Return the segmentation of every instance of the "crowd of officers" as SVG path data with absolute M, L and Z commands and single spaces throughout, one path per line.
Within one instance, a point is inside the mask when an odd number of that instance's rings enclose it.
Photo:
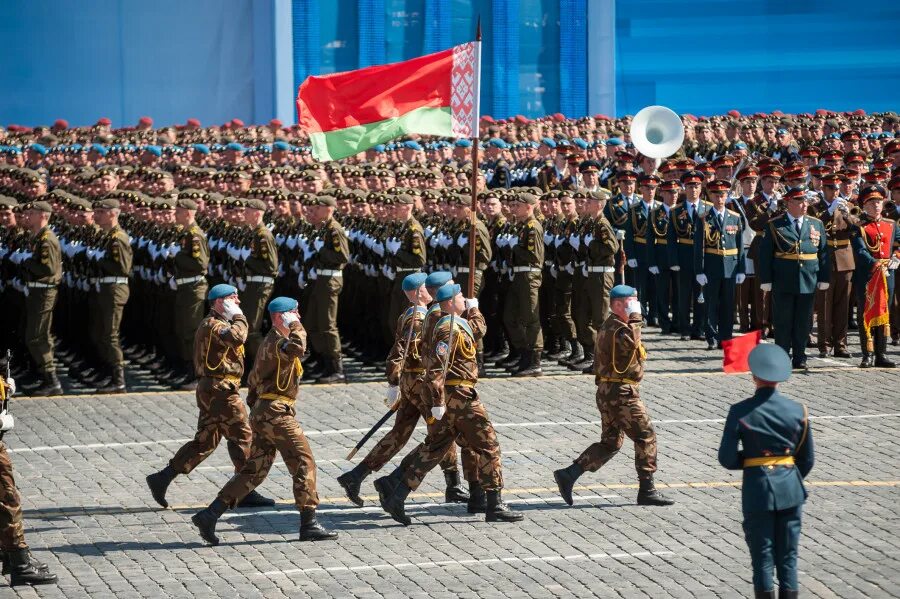
M 14 372 L 25 392 L 41 395 L 62 393 L 56 365 L 65 363 L 71 384 L 110 393 L 126 390 L 125 360 L 149 369 L 159 381 L 174 388 L 195 389 L 194 334 L 206 311 L 207 289 L 222 282 L 236 286 L 248 321 L 247 370 L 269 325 L 266 304 L 274 296 L 297 297 L 309 343 L 303 378 L 324 383 L 344 381 L 343 356 L 350 354 L 369 366 L 382 367 L 406 301 L 400 282 L 411 272 L 450 271 L 465 290 L 471 277 L 488 329 L 475 350 L 478 367 L 505 369 L 514 376 L 539 376 L 547 359 L 581 372 L 592 372 L 595 333 L 609 312 L 609 290 L 619 281 L 637 288 L 646 326 L 717 348 L 738 330 L 761 329 L 790 353 L 795 367 L 806 367 L 806 346 L 818 346 L 819 356 L 851 357 L 846 332 L 861 321 L 868 273 L 854 274 L 875 256 L 893 285 L 893 233 L 886 232 L 886 249 L 854 241 L 869 221 L 895 221 L 900 215 L 900 141 L 897 115 L 819 112 L 806 115 L 725 115 L 704 120 L 685 115 L 685 144 L 677 155 L 661 162 L 637 154 L 628 141 L 629 118 L 482 119 L 484 158 L 473 178 L 470 141 L 411 139 L 377 147 L 346 161 L 321 164 L 313 161 L 301 131 L 276 123 L 248 128 L 238 121 L 205 129 L 196 122 L 157 129 L 145 118 L 135 128 L 113 129 L 105 118 L 92 127 L 72 128 L 59 120 L 52 128 L 0 128 L 0 280 L 2 341 L 14 351 Z M 861 331 L 862 366 L 890 366 L 885 345 L 900 338 L 900 311 L 893 297 L 889 324 Z M 469 269 L 469 245 L 475 246 L 475 269 Z M 810 335 L 813 313 L 817 313 L 818 337 Z M 867 200 L 877 201 L 878 215 L 864 208 Z M 474 181 L 475 235 L 471 232 Z

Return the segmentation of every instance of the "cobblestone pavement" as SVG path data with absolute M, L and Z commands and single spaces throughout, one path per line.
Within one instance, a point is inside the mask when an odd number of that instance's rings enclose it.
M 144 484 L 145 475 L 162 467 L 182 442 L 192 436 L 197 413 L 191 393 L 155 392 L 14 401 L 17 429 L 7 437 L 26 511 L 26 535 L 35 552 L 60 575 L 59 586 L 15 589 L 20 597 L 585 597 L 741 597 L 751 595 L 749 560 L 740 527 L 739 473 L 721 470 L 715 451 L 728 405 L 753 393 L 748 375 L 722 375 L 719 352 L 704 352 L 702 342 L 685 343 L 650 332 L 647 336 L 650 364 L 641 392 L 655 421 L 660 447 L 658 482 L 678 503 L 669 509 L 635 506 L 637 487 L 630 444 L 600 472 L 582 477 L 573 508 L 558 498 L 551 471 L 567 464 L 600 435 L 592 377 L 563 373 L 532 379 L 491 378 L 478 385 L 501 438 L 507 499 L 528 518 L 522 524 L 492 525 L 456 506 L 442 505 L 443 479 L 436 470 L 410 499 L 413 526 L 402 528 L 379 511 L 371 477 L 365 482 L 366 508 L 349 506 L 334 478 L 351 466 L 345 454 L 383 412 L 383 382 L 303 387 L 297 409 L 318 461 L 322 520 L 342 534 L 336 543 L 308 544 L 297 542 L 298 516 L 292 505 L 289 476 L 280 459 L 260 491 L 282 499 L 274 509 L 229 511 L 219 525 L 221 546 L 205 547 L 188 518 L 213 498 L 232 470 L 224 446 L 188 477 L 178 478 L 167 495 L 174 509 L 158 510 Z M 900 586 L 900 477 L 896 437 L 900 420 L 900 371 L 855 369 L 856 360 L 811 360 L 809 373 L 797 374 L 784 387 L 786 393 L 809 404 L 817 451 L 816 465 L 810 477 L 800 561 L 803 597 L 897 597 Z M 0 597 L 15 595 L 0 588 Z

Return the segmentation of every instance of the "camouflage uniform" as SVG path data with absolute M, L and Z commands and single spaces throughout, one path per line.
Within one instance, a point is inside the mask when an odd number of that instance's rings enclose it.
M 183 446 L 172 459 L 169 465 L 176 473 L 185 474 L 190 472 L 213 452 L 224 435 L 227 440 L 228 451 L 236 471 L 242 468 L 249 452 L 252 437 L 246 407 L 238 392 L 244 369 L 244 344 L 248 334 L 248 323 L 243 315 L 236 315 L 231 323 L 212 311 L 197 329 L 194 342 L 194 360 L 195 372 L 199 380 L 196 392 L 197 404 L 200 412 L 195 438 Z
M 297 420 L 294 407 L 302 374 L 300 359 L 306 351 L 306 332 L 298 321 L 290 325 L 290 334 L 285 338 L 274 326 L 263 340 L 248 379 L 249 385 L 248 403 L 252 406 L 250 422 L 253 433 L 252 444 L 247 461 L 222 489 L 218 497 L 227 507 L 233 507 L 265 480 L 274 461 L 276 453 L 280 453 L 291 475 L 296 506 L 301 511 L 315 508 L 319 502 L 316 486 L 316 466 L 310 446 Z
M 635 465 L 640 479 L 651 477 L 656 470 L 657 445 L 655 432 L 639 394 L 639 386 L 642 378 L 646 354 L 640 339 L 641 316 L 632 316 L 626 323 L 617 314 L 611 313 L 597 334 L 595 346 L 595 375 L 598 388 L 596 398 L 602 421 L 602 436 L 600 441 L 589 446 L 576 461 L 585 471 L 595 472 L 620 450 L 625 434 L 635 443 Z
M 17 490 L 13 474 L 13 467 L 5 444 L 0 440 L 0 550 L 7 551 L 18 549 L 28 548 L 24 535 L 23 520 L 19 494 Z

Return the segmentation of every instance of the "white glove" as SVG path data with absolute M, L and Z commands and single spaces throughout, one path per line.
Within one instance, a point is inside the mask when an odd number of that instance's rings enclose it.
M 518 244 L 519 238 L 518 236 L 510 236 L 508 245 L 510 246 L 508 247 L 512 247 Z
M 175 279 L 171 276 L 168 280 L 168 284 L 169 288 L 173 290 L 177 290 L 177 285 Z
M 555 236 L 548 232 L 545 232 L 543 235 L 544 244 L 549 245 L 554 242 Z
M 313 244 L 315 251 L 319 251 L 323 248 L 325 244 L 324 240 L 320 239 L 316 239 Z
M 446 412 L 446 406 L 437 406 L 430 409 L 432 417 L 436 420 L 441 420 Z
M 827 290 L 830 286 L 830 282 L 819 282 L 817 285 L 818 290 L 822 290 L 823 291 Z
M 629 315 L 632 314 L 642 314 L 641 303 L 636 299 L 632 299 L 627 302 L 626 307 L 626 311 Z
M 656 266 L 652 266 L 648 268 L 648 270 L 651 274 L 658 275 L 660 272 L 659 268 Z
M 592 242 L 594 238 L 593 234 L 588 234 L 584 236 L 583 244 L 584 243 L 587 247 Z
M 465 309 L 468 310 L 473 308 L 477 308 L 479 307 L 479 303 L 477 298 L 467 298 L 463 301 L 465 301 Z
M 637 260 L 632 258 L 627 260 L 627 265 L 631 268 L 636 268 L 637 266 Z
M 674 265 L 669 268 L 674 272 L 679 272 L 680 270 L 680 266 L 678 265 Z
M 564 268 L 566 272 L 570 275 L 574 275 L 575 273 L 573 263 L 568 263 Z
M 554 247 L 558 247 L 565 241 L 565 237 L 563 236 L 556 236 L 553 241 Z
M 695 278 L 698 284 L 702 285 L 700 286 L 705 286 L 708 282 L 707 276 L 705 274 L 701 273 L 697 274 Z
M 760 290 L 766 292 L 770 292 L 772 289 L 772 284 L 770 283 L 761 283 L 760 286 Z
M 625 231 L 621 229 L 617 229 L 616 232 L 616 239 L 621 241 L 625 239 Z
M 580 245 L 581 241 L 579 236 L 577 235 L 573 235 L 569 237 L 569 242 L 572 247 L 577 251 L 580 247 Z
M 231 320 L 237 315 L 244 315 L 239 305 L 233 300 L 227 300 L 223 302 L 223 314 L 227 319 Z
M 289 326 L 291 324 L 295 322 L 299 322 L 300 320 L 299 316 L 293 312 L 283 312 L 282 315 L 282 321 L 285 326 Z
M 463 234 L 461 234 L 457 239 L 457 245 L 461 248 L 463 248 L 468 242 L 468 236 Z
M 738 273 L 735 278 L 736 284 L 741 285 L 739 284 L 743 284 L 747 276 L 743 273 Z
M 13 416 L 4 410 L 0 415 L 0 432 L 5 432 L 13 429 L 15 424 Z
M 390 385 L 388 388 L 384 403 L 389 408 L 393 407 L 399 397 L 399 386 Z
M 15 394 L 17 388 L 16 385 L 15 380 L 11 377 L 7 379 L 8 392 L 8 396 L 11 396 Z

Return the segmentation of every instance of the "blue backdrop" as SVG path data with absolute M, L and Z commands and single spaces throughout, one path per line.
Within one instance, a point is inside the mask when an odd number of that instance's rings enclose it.
M 118 126 L 132 124 L 145 113 L 160 123 L 176 123 L 195 116 L 205 123 L 220 123 L 236 117 L 248 122 L 264 122 L 274 116 L 292 122 L 295 89 L 306 76 L 407 59 L 471 40 L 480 15 L 485 38 L 482 50 L 482 112 L 499 118 L 519 114 L 534 116 L 560 112 L 572 117 L 595 112 L 626 114 L 656 102 L 696 114 L 781 110 L 788 112 L 834 109 L 896 110 L 900 79 L 900 4 L 892 0 L 870 0 L 852 5 L 836 0 L 506 0 L 156 0 L 148 4 L 134 0 L 5 0 L 0 3 L 0 36 L 6 49 L 0 56 L 0 123 L 47 124 L 62 116 L 75 125 L 89 124 L 106 115 Z

